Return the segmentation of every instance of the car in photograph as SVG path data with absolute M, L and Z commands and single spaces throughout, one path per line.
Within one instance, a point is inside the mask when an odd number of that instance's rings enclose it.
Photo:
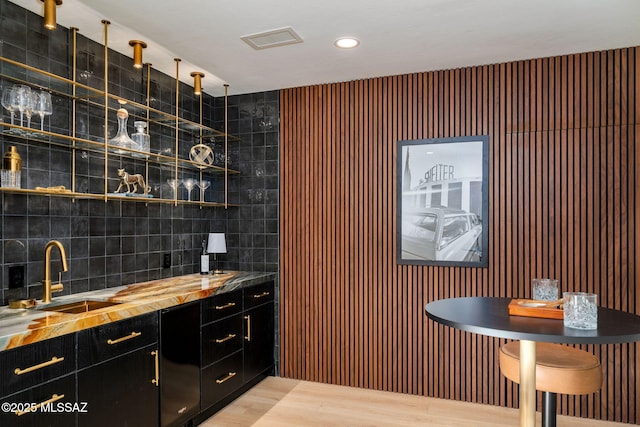
M 412 210 L 403 215 L 401 227 L 401 247 L 403 259 L 414 259 L 419 260 L 476 262 L 481 260 L 482 252 L 482 223 L 476 214 L 461 210 L 442 207 L 431 207 Z

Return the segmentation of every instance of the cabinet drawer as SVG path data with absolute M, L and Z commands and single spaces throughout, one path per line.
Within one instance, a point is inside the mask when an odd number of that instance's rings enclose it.
M 155 312 L 111 323 L 78 332 L 78 367 L 83 368 L 104 361 L 157 342 L 158 338 L 158 314 Z
M 0 396 L 5 396 L 64 375 L 71 372 L 75 369 L 75 334 L 70 334 L 0 352 Z
M 239 314 L 234 316 L 212 323 L 203 327 L 202 332 L 202 359 L 203 367 L 225 357 L 238 350 L 242 350 L 243 338 L 243 322 L 242 315 Z
M 56 380 L 40 385 L 1 399 L 1 403 L 17 404 L 26 403 L 41 404 L 33 411 L 20 413 L 5 411 L 0 412 L 0 426 L 20 427 L 24 426 L 35 427 L 67 427 L 75 425 L 76 412 L 89 410 L 89 406 L 77 401 L 75 393 L 75 375 L 71 374 Z
M 274 297 L 274 282 L 270 281 L 264 283 L 249 287 L 244 289 L 244 309 L 246 310 L 264 303 L 268 302 L 273 301 Z
M 204 410 L 237 389 L 242 385 L 242 352 L 240 351 L 228 357 L 221 360 L 202 371 L 202 405 L 201 410 Z
M 205 324 L 238 313 L 242 310 L 242 291 L 240 290 L 229 292 L 211 297 L 203 301 L 202 313 L 203 319 L 203 324 Z

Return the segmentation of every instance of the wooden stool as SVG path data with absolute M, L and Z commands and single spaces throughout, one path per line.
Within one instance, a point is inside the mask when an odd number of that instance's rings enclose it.
M 588 394 L 598 391 L 602 384 L 602 370 L 598 358 L 587 352 L 571 347 L 557 344 L 538 342 L 536 346 L 536 389 L 543 392 L 542 427 L 556 427 L 556 394 Z M 500 368 L 504 376 L 514 382 L 519 384 L 520 376 L 520 347 L 518 341 L 513 341 L 502 346 L 500 350 Z

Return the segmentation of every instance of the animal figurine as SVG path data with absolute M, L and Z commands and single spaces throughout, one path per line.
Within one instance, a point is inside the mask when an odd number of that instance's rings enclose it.
M 142 189 L 144 195 L 148 194 L 151 190 L 151 187 L 147 186 L 142 175 L 138 174 L 131 175 L 126 172 L 125 169 L 118 169 L 118 175 L 120 178 L 120 182 L 118 187 L 115 193 L 119 193 L 121 189 L 125 186 L 127 190 L 126 193 L 136 193 L 139 184 Z M 133 186 L 133 191 L 131 191 L 131 186 Z

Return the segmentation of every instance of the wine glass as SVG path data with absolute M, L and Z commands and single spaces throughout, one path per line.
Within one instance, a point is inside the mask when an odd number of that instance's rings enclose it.
M 17 85 L 13 87 L 15 87 L 16 91 L 16 96 L 15 100 L 16 100 L 17 107 L 20 113 L 20 126 L 23 127 L 24 118 L 24 114 L 28 106 L 32 103 L 31 96 L 31 90 L 29 86 L 23 85 Z
M 201 181 L 197 181 L 196 184 L 200 189 L 200 201 L 204 201 L 204 192 L 210 187 L 211 183 L 210 181 L 206 180 L 199 180 Z
M 183 184 L 186 189 L 187 189 L 188 193 L 188 201 L 191 201 L 191 192 L 196 185 L 196 180 L 191 178 L 186 178 L 188 179 L 183 180 Z
M 36 97 L 40 98 L 39 97 L 38 93 L 30 90 L 26 99 L 24 109 L 24 113 L 27 118 L 27 128 L 31 128 L 31 119 L 35 109 Z M 39 98 L 37 101 L 39 102 Z
M 3 107 L 9 112 L 11 121 L 11 125 L 14 125 L 14 113 L 16 109 L 15 97 L 16 93 L 13 87 L 4 87 L 2 94 L 2 100 L 1 102 Z
M 40 116 L 41 120 L 41 131 L 45 130 L 44 129 L 44 120 L 45 116 L 51 115 L 53 111 L 52 106 L 51 94 L 43 91 L 34 94 L 34 99 L 35 103 L 34 112 Z
M 174 197 L 175 198 L 177 190 L 181 184 L 183 182 L 179 179 L 167 179 L 167 184 L 171 187 L 173 191 Z

